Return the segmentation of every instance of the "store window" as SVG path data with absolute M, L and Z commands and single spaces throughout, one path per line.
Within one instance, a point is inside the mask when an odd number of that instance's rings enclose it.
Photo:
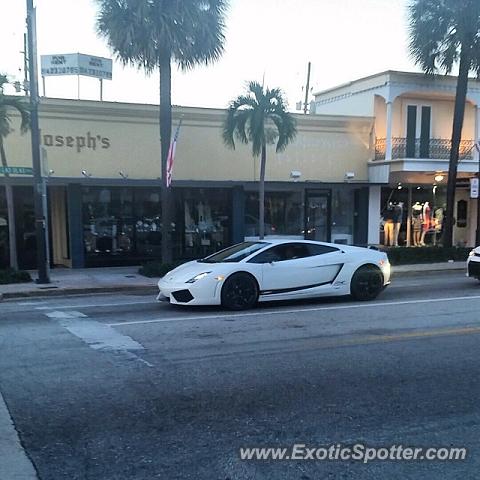
M 83 188 L 83 209 L 84 243 L 87 260 L 87 265 L 120 264 L 136 263 L 153 258 L 161 258 L 161 213 L 160 190 L 156 188 L 87 187 Z
M 420 185 L 416 186 L 405 186 L 400 185 L 390 188 L 382 188 L 382 208 L 380 226 L 380 242 L 386 246 L 434 246 L 440 244 L 442 237 L 446 204 L 446 187 L 437 185 L 431 186 Z
M 290 236 L 293 238 L 303 238 L 304 222 L 304 207 L 302 199 L 302 192 L 265 192 L 265 236 Z M 245 203 L 245 238 L 258 237 L 259 233 L 259 222 L 258 215 L 259 209 L 258 192 L 247 192 Z
M 231 225 L 230 221 L 231 213 L 231 206 L 230 191 L 225 189 L 195 189 L 184 189 L 176 195 L 177 211 L 177 219 L 183 223 L 183 248 L 182 257 L 187 258 L 197 258 L 207 256 L 230 245 L 231 241 Z
M 332 212 L 331 241 L 334 243 L 346 244 L 350 245 L 354 243 L 354 236 L 353 232 L 354 224 L 354 213 L 355 209 L 354 204 L 354 190 L 350 188 L 337 188 L 332 190 Z
M 5 189 L 3 186 L 0 186 L 0 268 L 6 268 L 9 263 L 8 236 L 8 222 Z

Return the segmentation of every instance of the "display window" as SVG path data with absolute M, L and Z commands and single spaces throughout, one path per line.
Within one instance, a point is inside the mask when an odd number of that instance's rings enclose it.
M 8 220 L 5 189 L 2 185 L 0 188 L 0 268 L 4 268 L 8 267 L 9 261 L 8 236 Z
M 265 192 L 265 236 L 289 236 L 297 238 L 303 238 L 304 234 L 304 206 L 302 198 L 303 192 Z M 258 192 L 246 192 L 245 199 L 245 238 L 258 237 L 259 233 L 259 221 L 258 217 L 259 207 Z
M 400 246 L 435 246 L 441 244 L 442 238 L 446 205 L 446 187 L 437 185 L 429 186 L 422 185 L 414 186 L 406 186 L 398 185 L 396 186 L 382 189 L 381 203 L 382 207 L 380 225 L 380 240 L 383 245 L 391 247 Z
M 87 264 L 93 265 L 107 263 L 112 263 L 112 259 L 117 259 L 119 264 L 126 263 L 134 263 L 150 258 L 159 258 L 161 254 L 161 214 L 160 189 L 154 188 L 88 187 L 83 187 L 83 218 L 84 244 Z
M 183 236 L 182 240 L 183 250 L 180 255 L 186 258 L 194 258 L 203 257 L 222 249 L 230 245 L 231 227 L 231 206 L 230 191 L 226 189 L 202 189 L 186 188 L 176 192 L 177 217 L 183 224 Z

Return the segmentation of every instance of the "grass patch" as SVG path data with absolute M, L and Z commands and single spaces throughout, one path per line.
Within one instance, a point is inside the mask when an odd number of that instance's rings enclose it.
M 471 248 L 457 247 L 446 248 L 444 247 L 397 247 L 395 248 L 387 248 L 383 249 L 387 254 L 392 265 L 424 264 L 445 262 L 452 261 L 466 261 Z
M 25 271 L 20 270 L 16 270 L 8 268 L 9 269 L 0 269 L 0 284 L 8 284 L 23 283 L 27 283 L 33 281 L 29 273 Z

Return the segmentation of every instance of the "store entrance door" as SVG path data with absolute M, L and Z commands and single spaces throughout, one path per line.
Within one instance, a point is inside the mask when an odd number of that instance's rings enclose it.
M 305 228 L 305 239 L 327 242 L 330 242 L 331 238 L 331 196 L 329 192 L 307 192 L 306 197 Z

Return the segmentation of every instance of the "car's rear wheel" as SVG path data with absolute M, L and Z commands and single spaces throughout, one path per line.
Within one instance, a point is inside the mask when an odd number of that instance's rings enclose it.
M 375 299 L 380 294 L 383 289 L 383 275 L 381 271 L 378 267 L 371 265 L 366 265 L 359 268 L 354 274 L 351 281 L 351 294 L 353 298 L 359 301 L 366 301 Z
M 244 272 L 240 272 L 234 274 L 227 278 L 222 288 L 221 297 L 222 306 L 230 310 L 243 310 L 251 308 L 255 305 L 258 299 L 259 293 L 257 282 L 250 274 Z

